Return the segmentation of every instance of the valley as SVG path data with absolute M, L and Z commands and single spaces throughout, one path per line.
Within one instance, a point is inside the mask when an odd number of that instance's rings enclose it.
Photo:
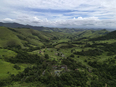
M 19 28 L 3 27 L 4 26 L 0 27 L 0 86 L 3 87 L 115 87 L 116 83 L 115 82 L 116 75 L 115 74 L 116 69 L 115 71 L 116 63 L 115 65 L 116 57 L 116 31 L 111 32 L 104 29 L 100 30 L 80 29 L 67 29 L 49 28 L 49 29 L 44 27 L 43 32 L 41 28 L 41 30 L 36 30 L 28 28 Z

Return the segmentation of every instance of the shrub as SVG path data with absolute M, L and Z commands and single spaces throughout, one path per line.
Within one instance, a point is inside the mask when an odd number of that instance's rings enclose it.
M 45 54 L 45 58 L 48 59 L 49 59 L 49 55 L 47 54 Z
M 20 70 L 21 68 L 17 65 L 15 63 L 14 67 L 15 69 Z
M 72 54 L 69 56 L 74 58 L 74 55 Z

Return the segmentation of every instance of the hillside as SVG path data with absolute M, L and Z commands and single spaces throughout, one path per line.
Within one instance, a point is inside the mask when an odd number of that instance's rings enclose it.
M 94 41 L 105 40 L 116 39 L 116 31 L 113 31 L 103 36 L 91 39 L 89 40 L 96 40 Z
M 42 42 L 46 41 L 50 38 L 48 37 L 43 34 L 42 33 L 42 32 L 31 29 L 16 29 L 12 28 L 0 27 L 0 41 L 1 39 L 0 44 L 1 48 L 2 47 L 19 45 L 22 47 L 24 47 L 27 43 L 28 45 L 27 46 L 33 45 L 34 46 L 41 46 L 44 44 Z
M 3 27 L 0 27 L 0 47 L 4 47 L 17 44 L 22 46 L 24 44 L 22 44 L 20 39 L 13 33 L 15 32 L 13 32 L 7 28 Z
M 109 31 L 102 29 L 104 30 L 95 30 L 97 31 L 93 30 L 87 30 L 76 32 L 75 33 L 73 37 L 75 38 L 79 38 L 77 39 L 85 37 L 86 38 L 94 38 L 105 35 L 109 33 Z
M 14 46 L 18 46 L 19 45 L 24 48 L 25 47 L 30 47 L 30 46 L 34 47 L 38 46 L 40 47 L 45 45 L 47 41 L 48 42 L 57 42 L 55 41 L 56 39 L 58 43 L 61 42 L 65 41 L 67 42 L 71 40 L 77 39 L 85 37 L 90 38 L 103 35 L 109 32 L 105 30 L 92 31 L 94 30 L 79 30 L 75 31 L 71 30 L 72 31 L 74 31 L 71 34 L 67 33 L 68 31 L 65 32 L 65 30 L 63 30 L 59 32 L 58 30 L 58 32 L 54 31 L 56 32 L 52 32 L 40 31 L 31 29 L 23 28 L 14 28 L 0 27 L 0 47 Z M 70 29 L 68 30 L 70 31 Z

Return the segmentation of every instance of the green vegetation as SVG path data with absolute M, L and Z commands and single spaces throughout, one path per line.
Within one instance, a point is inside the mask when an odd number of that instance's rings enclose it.
M 34 29 L 16 28 L 12 28 L 0 27 L 1 34 L 0 35 L 0 86 L 3 87 L 115 87 L 116 85 L 115 81 L 116 77 L 115 72 L 116 72 L 115 68 L 116 66 L 115 62 L 116 62 L 116 39 L 114 35 L 115 35 L 116 31 L 115 31 L 108 33 L 108 31 L 104 30 L 92 30 L 68 29 L 50 28 L 46 28 L 42 31 L 32 30 Z
M 12 74 L 14 74 L 15 75 L 24 70 L 25 66 L 24 68 L 21 64 L 20 66 L 20 69 L 16 70 L 18 69 L 14 68 L 14 64 L 10 63 L 11 62 L 6 62 L 0 59 L 0 80 L 3 79 L 7 78 Z
M 13 57 L 17 55 L 17 53 L 11 50 L 5 49 L 0 49 L 0 57 L 1 59 L 5 57 Z

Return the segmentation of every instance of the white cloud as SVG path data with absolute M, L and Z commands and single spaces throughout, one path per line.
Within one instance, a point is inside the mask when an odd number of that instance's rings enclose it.
M 116 24 L 116 0 L 0 0 L 0 20 L 6 22 L 18 22 L 18 23 L 44 26 L 63 27 L 109 27 L 114 28 L 116 27 L 115 22 Z
M 86 18 L 78 17 L 77 20 L 99 20 L 98 17 L 90 17 Z
M 10 18 L 7 18 L 3 19 L 3 22 L 14 22 L 14 20 Z
M 40 26 L 53 27 L 68 27 L 72 28 L 71 27 L 76 28 L 80 27 L 78 28 L 115 28 L 116 26 L 116 21 L 114 20 L 109 19 L 105 20 L 100 20 L 96 17 L 91 17 L 85 18 L 81 17 L 70 19 L 65 20 L 61 20 L 51 21 L 46 18 L 42 19 L 44 20 L 37 18 L 39 17 L 34 16 L 36 17 L 32 17 L 24 16 L 23 17 L 16 19 L 12 20 L 14 19 L 7 18 L 1 21 L 6 22 L 15 22 L 23 24 L 28 24 L 36 26 Z

